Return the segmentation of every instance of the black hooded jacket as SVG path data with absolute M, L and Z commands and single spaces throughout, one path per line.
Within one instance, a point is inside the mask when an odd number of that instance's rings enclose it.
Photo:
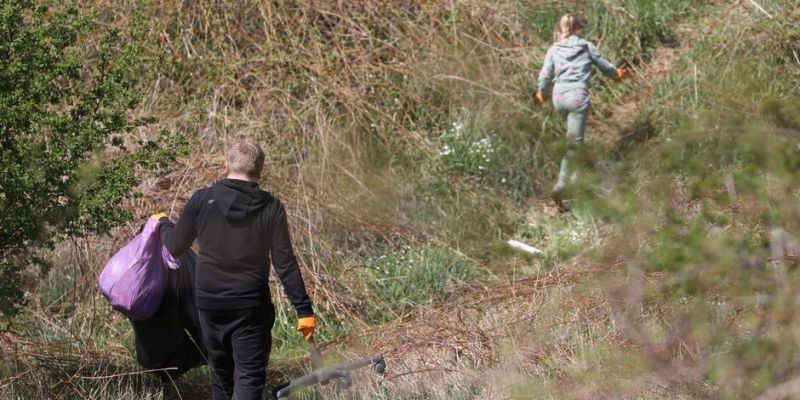
M 198 308 L 210 310 L 231 310 L 255 307 L 270 301 L 268 281 L 270 259 L 289 299 L 296 309 L 299 317 L 309 316 L 314 313 L 292 248 L 286 214 L 283 206 L 279 200 L 259 188 L 257 183 L 232 179 L 225 179 L 194 193 L 187 203 L 175 227 L 164 218 L 160 229 L 163 242 L 172 255 L 178 257 L 188 250 L 196 237 L 200 248 L 196 276 L 196 295 Z

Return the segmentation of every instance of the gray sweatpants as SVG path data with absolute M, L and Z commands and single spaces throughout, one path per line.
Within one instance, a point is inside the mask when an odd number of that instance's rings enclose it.
M 560 92 L 556 86 L 554 91 L 553 100 L 554 107 L 562 116 L 566 117 L 566 127 L 568 142 L 566 153 L 561 161 L 560 169 L 558 179 L 553 191 L 558 192 L 564 189 L 570 179 L 569 164 L 574 157 L 577 150 L 584 141 L 586 127 L 590 106 L 590 102 L 587 88 L 575 88 Z

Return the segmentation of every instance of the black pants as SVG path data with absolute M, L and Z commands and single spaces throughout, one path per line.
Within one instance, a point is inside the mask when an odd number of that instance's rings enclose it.
M 199 310 L 200 321 L 203 339 L 208 352 L 209 368 L 211 377 L 213 400 L 231 400 L 235 394 L 235 400 L 260 400 L 266 383 L 266 369 L 271 346 L 271 331 L 275 316 L 271 302 L 255 308 L 239 310 Z

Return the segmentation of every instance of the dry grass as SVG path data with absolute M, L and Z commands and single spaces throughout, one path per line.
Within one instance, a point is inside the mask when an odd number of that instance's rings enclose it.
M 624 270 L 621 259 L 595 260 L 590 254 L 609 240 L 606 230 L 585 235 L 585 251 L 548 263 L 501 257 L 475 244 L 517 234 L 525 217 L 539 227 L 563 218 L 541 209 L 539 187 L 546 187 L 555 168 L 551 153 L 561 128 L 545 109 L 529 110 L 527 87 L 532 87 L 532 62 L 540 59 L 547 42 L 533 34 L 522 16 L 529 10 L 553 5 L 545 1 L 396 2 L 389 6 L 379 2 L 181 2 L 165 0 L 151 6 L 150 55 L 160 55 L 158 79 L 151 83 L 137 116 L 157 116 L 159 121 L 132 134 L 147 138 L 164 127 L 193 139 L 193 151 L 171 171 L 145 178 L 139 189 L 144 195 L 125 204 L 141 220 L 159 210 L 168 210 L 174 220 L 193 191 L 218 179 L 227 140 L 240 135 L 258 139 L 268 152 L 269 162 L 262 185 L 287 203 L 303 273 L 318 310 L 334 325 L 346 320 L 349 335 L 330 331 L 323 351 L 334 359 L 349 359 L 380 351 L 386 355 L 389 369 L 383 378 L 361 371 L 352 390 L 338 393 L 328 386 L 310 398 L 452 399 L 599 398 L 713 398 L 717 392 L 705 382 L 701 366 L 689 368 L 685 362 L 647 364 L 676 349 L 693 350 L 677 338 L 647 348 L 639 328 L 661 326 L 665 313 L 658 304 L 644 304 L 637 315 L 627 314 L 626 298 L 635 298 L 637 287 L 605 278 Z M 15 398 L 160 398 L 159 387 L 134 367 L 130 333 L 126 320 L 110 312 L 93 291 L 95 278 L 104 261 L 136 230 L 135 222 L 106 236 L 77 239 L 63 244 L 52 257 L 59 261 L 55 272 L 31 288 L 32 304 L 21 323 L 25 332 L 12 329 L 0 337 L 0 352 L 10 365 L 0 362 L 0 393 Z M 364 310 L 371 300 L 361 271 L 371 255 L 394 251 L 401 245 L 441 247 L 494 273 L 496 279 L 431 294 L 432 301 L 391 323 L 374 326 Z M 520 169 L 538 167 L 524 183 L 535 189 L 518 200 L 507 186 L 441 169 L 437 158 L 443 131 L 461 119 L 480 128 L 479 135 L 494 132 L 535 162 L 511 166 Z M 609 148 L 636 115 L 694 43 L 692 25 L 680 25 L 684 48 L 656 48 L 652 62 L 634 67 L 637 76 L 625 87 L 602 92 L 603 98 L 627 99 L 606 121 L 595 118 L 592 126 L 603 149 Z M 84 1 L 97 8 L 110 24 L 124 24 L 133 2 Z M 276 363 L 276 379 L 295 375 L 302 360 L 289 358 Z M 293 318 L 281 296 L 278 324 L 287 326 Z M 628 2 L 606 1 L 615 14 L 626 15 Z M 653 273 L 624 282 L 657 282 L 665 277 Z M 482 221 L 476 238 L 451 227 L 474 226 Z M 194 387 L 180 387 L 199 397 L 208 394 Z M 531 265 L 540 265 L 531 276 L 518 273 Z M 541 241 L 550 241 L 561 232 L 547 232 Z M 430 188 L 438 184 L 449 190 L 443 195 Z
M 170 209 L 173 219 L 192 191 L 219 178 L 225 141 L 238 134 L 260 139 L 271 158 L 262 184 L 284 200 L 289 210 L 296 243 L 312 290 L 322 306 L 358 320 L 351 308 L 360 295 L 347 289 L 356 282 L 331 282 L 324 265 L 348 264 L 348 255 L 363 253 L 378 244 L 388 245 L 434 239 L 440 234 L 419 223 L 413 213 L 430 200 L 416 197 L 417 184 L 426 172 L 394 157 L 376 161 L 375 147 L 402 153 L 436 154 L 441 128 L 455 111 L 491 115 L 496 126 L 527 110 L 525 89 L 531 83 L 524 73 L 540 50 L 519 17 L 519 7 L 510 2 L 453 4 L 449 2 L 403 2 L 389 8 L 373 2 L 328 3 L 219 3 L 202 1 L 189 4 L 167 2 L 158 5 L 151 36 L 159 38 L 154 52 L 167 52 L 169 61 L 164 76 L 155 82 L 140 112 L 159 116 L 160 122 L 149 130 L 165 127 L 197 138 L 197 150 L 169 175 L 143 182 L 142 190 L 146 195 L 130 204 L 141 218 L 157 210 Z M 453 181 L 456 190 L 475 203 L 491 195 Z M 118 14 L 122 8 L 117 4 L 95 4 Z M 449 18 L 457 18 L 457 32 L 446 24 Z M 513 213 L 519 207 L 505 200 L 503 206 Z M 488 221 L 495 228 L 499 221 Z

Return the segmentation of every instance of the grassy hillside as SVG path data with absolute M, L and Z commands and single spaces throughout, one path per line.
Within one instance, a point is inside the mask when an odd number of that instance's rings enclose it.
M 0 334 L 0 393 L 11 398 L 161 398 L 159 385 L 136 365 L 129 322 L 109 310 L 93 285 L 103 263 L 150 213 L 167 209 L 175 219 L 191 192 L 219 178 L 227 139 L 241 135 L 260 140 L 269 158 L 262 185 L 287 203 L 298 254 L 321 320 L 318 336 L 331 358 L 349 358 L 382 350 L 390 368 L 383 379 L 363 373 L 349 392 L 307 392 L 297 398 L 471 399 L 476 398 L 785 398 L 795 391 L 798 355 L 796 304 L 798 235 L 797 176 L 800 123 L 800 9 L 790 0 L 727 3 L 677 0 L 658 2 L 627 0 L 551 2 L 547 1 L 313 2 L 85 2 L 80 7 L 95 10 L 101 23 L 126 29 L 134 7 L 148 15 L 145 64 L 155 75 L 142 83 L 144 98 L 132 118 L 157 118 L 133 134 L 146 139 L 165 129 L 187 137 L 190 153 L 169 169 L 144 176 L 139 195 L 125 204 L 138 218 L 104 236 L 69 239 L 46 255 L 57 262 L 49 274 L 32 278 L 25 288 L 31 303 Z M 597 78 L 592 91 L 593 109 L 572 214 L 557 215 L 547 199 L 564 145 L 564 125 L 550 107 L 533 105 L 531 90 L 558 17 L 569 10 L 582 14 L 589 20 L 583 36 L 597 43 L 611 60 L 631 66 L 633 78 L 619 85 Z M 306 365 L 290 306 L 280 295 L 270 375 L 274 383 Z M 201 369 L 175 383 L 183 398 L 207 398 L 207 371 Z M 542 258 L 525 258 L 502 245 L 511 237 L 545 250 Z

